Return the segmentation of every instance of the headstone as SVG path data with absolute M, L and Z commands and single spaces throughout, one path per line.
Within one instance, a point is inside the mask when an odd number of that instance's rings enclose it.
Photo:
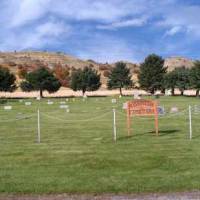
M 41 99 L 41 97 L 39 95 L 37 98 L 36 96 L 36 100 L 40 101 Z
M 22 103 L 23 101 L 23 99 L 20 99 L 19 102 Z
M 119 95 L 119 98 L 122 98 L 122 95 Z
M 12 106 L 4 106 L 4 110 L 12 110 Z
M 123 103 L 123 107 L 122 108 L 126 110 L 128 106 L 127 103 Z
M 70 111 L 69 107 L 68 109 L 67 107 L 66 112 L 69 113 Z
M 59 105 L 65 105 L 67 103 L 63 101 L 59 103 L 61 104 Z
M 111 101 L 112 103 L 116 103 L 118 101 L 116 99 L 112 99 Z
M 68 109 L 70 107 L 67 105 L 60 105 L 60 108 L 63 109 Z
M 70 99 L 66 98 L 66 102 L 70 101 L 68 100 Z
M 25 102 L 26 107 L 27 106 L 29 106 L 33 103 L 29 102 Z
M 53 105 L 55 103 L 51 101 L 48 101 L 47 104 L 49 105 Z
M 158 108 L 158 114 L 161 115 L 165 115 L 165 110 L 163 106 L 158 106 L 157 110 Z
M 75 102 L 75 98 L 73 98 L 72 101 Z
M 170 113 L 177 113 L 179 111 L 177 107 L 173 107 L 170 109 Z

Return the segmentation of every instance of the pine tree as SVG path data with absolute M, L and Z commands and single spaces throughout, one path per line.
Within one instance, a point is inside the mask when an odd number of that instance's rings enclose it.
M 51 93 L 53 93 L 57 91 L 61 86 L 61 85 L 58 79 L 54 76 L 52 72 L 51 72 L 47 69 L 45 67 L 41 67 L 34 71 L 27 74 L 25 78 L 25 81 L 22 82 L 20 86 L 23 91 L 28 91 L 26 92 L 35 91 L 40 91 L 40 97 L 43 97 L 43 91 L 46 90 Z
M 1 66 L 0 67 L 0 91 L 11 92 L 13 92 L 16 88 L 16 87 L 15 83 L 16 79 L 15 75 L 10 72 L 9 69 L 5 68 Z
M 115 66 L 111 71 L 110 76 L 109 74 L 107 85 L 109 90 L 110 89 L 119 89 L 120 93 L 121 96 L 122 94 L 122 88 L 126 88 L 134 86 L 133 85 L 133 83 L 131 79 L 130 69 L 128 68 L 127 68 L 126 64 L 122 62 L 117 62 Z
M 72 73 L 71 79 L 70 88 L 75 91 L 81 90 L 83 94 L 84 95 L 86 91 L 94 91 L 98 90 L 101 85 L 100 78 L 100 74 L 97 73 L 97 71 L 89 67 L 84 67 L 84 69 L 80 69 L 76 70 Z
M 200 61 L 196 61 L 194 64 L 194 68 L 193 66 L 190 72 L 190 79 L 191 87 L 194 89 L 196 89 L 196 96 L 199 96 L 200 88 Z
M 154 54 L 150 54 L 145 60 L 144 63 L 141 64 L 139 76 L 139 83 L 141 87 L 142 88 L 148 91 L 152 94 L 154 94 L 156 90 L 158 90 L 162 89 L 164 76 L 166 72 L 166 68 L 164 66 L 164 59 L 161 59 L 163 58 L 159 56 Z

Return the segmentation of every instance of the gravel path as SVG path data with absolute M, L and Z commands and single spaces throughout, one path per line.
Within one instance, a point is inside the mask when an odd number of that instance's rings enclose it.
M 54 195 L 34 196 L 14 196 L 16 195 L 10 196 L 0 196 L 0 200 L 200 200 L 200 192 L 185 192 L 181 193 L 177 193 L 163 194 L 159 194 L 139 195 L 99 195 L 95 196 L 89 195 L 70 195 L 64 194 L 58 195 Z

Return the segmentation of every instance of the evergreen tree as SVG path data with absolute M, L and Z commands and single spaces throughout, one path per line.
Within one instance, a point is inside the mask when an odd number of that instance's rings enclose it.
M 131 79 L 130 69 L 128 68 L 127 68 L 126 64 L 122 62 L 117 62 L 115 66 L 111 71 L 110 75 L 108 77 L 108 84 L 107 82 L 108 89 L 114 89 L 118 88 L 120 92 L 120 95 L 122 95 L 122 88 L 127 88 L 132 86 L 133 84 L 132 80 Z
M 196 89 L 196 96 L 199 96 L 200 86 L 200 61 L 196 61 L 194 64 L 194 68 L 193 66 L 190 72 L 190 79 L 191 87 L 194 89 Z
M 83 94 L 84 95 L 86 91 L 94 91 L 98 90 L 101 85 L 100 78 L 100 74 L 97 73 L 97 71 L 89 67 L 84 67 L 84 69 L 80 69 L 76 70 L 72 73 L 71 79 L 70 88 L 75 91 L 81 90 Z
M 166 74 L 165 73 L 163 84 L 163 88 L 167 89 L 171 89 L 171 94 L 174 95 L 174 93 L 176 86 L 176 81 L 177 79 L 175 71 L 172 71 L 170 72 Z
M 25 79 L 26 80 L 22 82 L 20 86 L 23 91 L 28 91 L 26 92 L 35 91 L 40 91 L 40 97 L 43 97 L 43 91 L 46 90 L 51 93 L 58 91 L 61 86 L 61 85 L 58 79 L 54 76 L 52 72 L 51 72 L 47 69 L 45 67 L 41 67 L 32 72 L 30 72 L 26 75 Z
M 145 60 L 144 63 L 141 64 L 139 76 L 138 75 L 140 87 L 148 91 L 152 94 L 154 94 L 156 90 L 158 90 L 162 89 L 163 82 L 164 76 L 166 72 L 166 68 L 164 66 L 164 59 L 161 59 L 163 58 L 159 56 L 154 54 L 150 54 Z
M 185 94 L 184 93 L 184 90 L 189 89 L 191 85 L 190 82 L 190 70 L 186 68 L 183 66 L 184 67 L 176 68 L 174 71 L 176 78 L 176 88 L 177 88 L 181 91 L 181 95 Z
M 9 69 L 5 68 L 1 66 L 0 67 L 0 91 L 11 92 L 13 92 L 16 88 L 16 87 L 15 83 L 16 79 L 15 75 L 10 72 Z

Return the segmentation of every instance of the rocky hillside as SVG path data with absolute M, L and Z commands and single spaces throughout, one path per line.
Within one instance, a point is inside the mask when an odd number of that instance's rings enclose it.
M 82 60 L 72 56 L 60 53 L 40 52 L 4 52 L 6 53 L 0 52 L 0 65 L 5 66 L 3 67 L 8 67 L 12 72 L 17 74 L 18 69 L 20 66 L 24 66 L 29 70 L 36 68 L 38 66 L 47 66 L 52 69 L 53 69 L 55 65 L 59 64 L 63 66 L 67 66 L 70 70 L 74 69 L 82 68 L 86 66 L 90 66 L 97 70 L 101 75 L 102 82 L 104 87 L 106 86 L 107 78 L 109 74 L 110 70 L 111 70 L 115 63 L 111 64 L 107 64 L 98 63 L 92 60 Z M 139 66 L 135 64 L 129 63 L 127 63 L 128 67 L 130 68 L 133 75 L 133 79 L 134 79 L 138 76 L 134 75 L 139 71 Z
M 101 75 L 102 87 L 106 87 L 107 78 L 110 72 L 110 71 L 115 64 L 115 63 L 110 64 L 106 63 L 107 64 L 98 63 L 92 60 L 82 60 L 72 56 L 60 53 L 40 52 L 0 52 L 0 65 L 4 66 L 9 68 L 12 72 L 17 74 L 18 69 L 20 66 L 24 66 L 29 70 L 36 68 L 36 67 L 44 65 L 49 67 L 53 69 L 55 65 L 59 64 L 63 66 L 66 66 L 71 70 L 75 68 L 82 68 L 86 66 L 90 66 L 97 70 Z M 165 65 L 168 69 L 168 71 L 170 71 L 177 67 L 185 66 L 186 67 L 192 67 L 193 63 L 193 61 L 182 57 L 170 57 L 165 60 Z M 139 71 L 139 65 L 137 64 L 132 63 L 128 62 L 127 65 L 130 69 L 132 74 L 133 81 L 137 81 L 137 75 Z
M 168 71 L 172 71 L 174 68 L 178 68 L 184 66 L 187 68 L 191 68 L 193 66 L 194 62 L 195 61 L 186 58 L 180 57 L 169 57 L 171 58 L 166 58 L 165 61 L 165 67 L 167 67 Z

